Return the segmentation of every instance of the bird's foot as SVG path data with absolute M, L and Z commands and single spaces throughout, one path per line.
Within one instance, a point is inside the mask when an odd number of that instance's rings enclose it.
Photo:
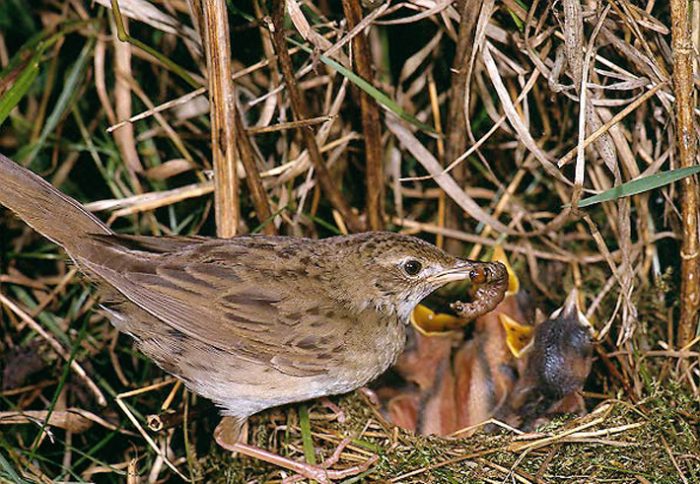
M 345 422 L 346 418 L 344 411 L 336 404 L 326 397 L 320 399 L 321 405 L 326 408 L 330 410 L 334 414 L 332 418 L 342 424 Z
M 381 402 L 379 397 L 375 391 L 367 387 L 362 387 L 357 390 L 372 406 L 376 407 L 380 407 Z
M 303 479 L 311 479 L 323 484 L 330 483 L 335 480 L 344 479 L 367 471 L 371 465 L 375 463 L 378 458 L 376 454 L 361 464 L 340 470 L 330 470 L 329 468 L 337 463 L 343 451 L 352 440 L 346 436 L 336 448 L 331 456 L 319 465 L 315 465 L 305 464 L 305 470 L 287 478 L 282 481 L 283 484 L 291 484 Z
M 320 465 L 313 465 L 299 462 L 270 452 L 263 449 L 236 441 L 232 438 L 235 433 L 231 433 L 227 427 L 231 427 L 228 420 L 224 419 L 214 433 L 216 442 L 224 449 L 267 462 L 292 471 L 296 474 L 284 480 L 288 483 L 292 483 L 302 479 L 310 479 L 321 484 L 331 484 L 333 480 L 343 479 L 366 471 L 379 457 L 374 456 L 361 464 L 340 470 L 332 470 L 328 468 L 337 463 L 344 449 L 350 442 L 349 438 L 344 438 L 330 457 Z

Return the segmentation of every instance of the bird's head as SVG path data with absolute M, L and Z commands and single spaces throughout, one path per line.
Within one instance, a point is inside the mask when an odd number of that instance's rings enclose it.
M 563 396 L 581 387 L 590 373 L 594 346 L 594 330 L 591 324 L 579 308 L 578 301 L 578 291 L 572 290 L 563 306 L 557 310 L 545 321 L 541 323 L 535 328 L 533 340 L 529 351 L 528 370 L 536 380 L 540 381 L 540 387 L 559 397 Z
M 387 232 L 371 232 L 345 238 L 347 244 L 338 250 L 344 260 L 337 270 L 342 273 L 342 280 L 350 282 L 349 292 L 357 296 L 357 304 L 395 311 L 399 318 L 406 321 L 414 307 L 429 294 L 450 282 L 468 280 L 475 284 L 495 287 L 487 296 L 472 302 L 474 312 L 482 313 L 493 309 L 503 298 L 507 285 L 508 276 L 505 266 L 498 262 L 485 263 L 455 258 L 435 246 L 415 237 Z

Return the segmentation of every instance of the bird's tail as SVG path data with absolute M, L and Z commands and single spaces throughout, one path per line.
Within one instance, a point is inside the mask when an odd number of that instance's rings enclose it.
M 6 157 L 0 154 L 0 204 L 9 208 L 34 229 L 71 252 L 79 247 L 87 234 L 112 234 L 110 229 L 75 200 L 62 193 L 40 177 Z

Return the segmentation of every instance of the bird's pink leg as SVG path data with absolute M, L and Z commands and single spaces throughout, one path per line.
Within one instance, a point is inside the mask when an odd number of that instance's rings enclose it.
M 327 397 L 322 397 L 320 400 L 320 404 L 334 413 L 334 417 L 340 424 L 344 423 L 346 418 L 343 410 L 339 406 L 334 403 Z
M 368 387 L 360 387 L 357 391 L 361 394 L 367 399 L 369 403 L 375 407 L 379 407 L 381 404 L 380 400 L 376 392 Z
M 290 477 L 286 482 L 294 482 L 300 478 L 311 479 L 322 484 L 329 484 L 334 480 L 343 479 L 364 472 L 377 460 L 377 456 L 373 456 L 364 463 L 341 470 L 331 470 L 327 469 L 338 461 L 343 450 L 350 442 L 349 438 L 344 439 L 335 450 L 332 456 L 320 465 L 313 465 L 295 461 L 254 446 L 237 442 L 232 443 L 223 437 L 222 432 L 215 432 L 216 442 L 223 448 L 232 452 L 237 452 L 252 458 L 258 459 L 289 470 L 299 475 Z
M 342 479 L 365 472 L 377 459 L 377 455 L 373 456 L 362 464 L 353 466 L 342 470 L 327 470 L 330 467 L 337 463 L 344 449 L 351 442 L 351 438 L 344 438 L 336 448 L 331 456 L 327 459 L 319 466 L 312 466 L 315 467 L 320 468 L 326 471 L 326 475 L 329 479 L 334 480 Z M 301 474 L 296 474 L 298 475 L 291 476 L 283 480 L 283 484 L 291 484 L 307 477 Z

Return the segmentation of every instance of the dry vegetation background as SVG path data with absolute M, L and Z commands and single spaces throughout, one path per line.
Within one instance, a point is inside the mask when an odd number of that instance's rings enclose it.
M 534 481 L 609 479 L 615 482 L 690 482 L 700 478 L 697 436 L 700 373 L 697 349 L 697 185 L 692 177 L 670 186 L 667 171 L 695 164 L 697 43 L 700 38 L 700 5 L 698 1 L 612 0 L 414 0 L 386 3 L 354 0 L 280 1 L 120 0 L 119 23 L 108 0 L 0 1 L 0 150 L 83 202 L 124 233 L 230 235 L 249 232 L 317 237 L 370 229 L 399 230 L 426 238 L 458 255 L 483 258 L 497 242 L 504 246 L 523 283 L 546 312 L 560 305 L 571 287 L 579 287 L 585 298 L 584 309 L 600 333 L 596 363 L 587 387 L 590 407 L 612 398 L 590 416 L 529 437 L 485 436 L 462 442 L 417 438 L 383 425 L 357 396 L 340 400 L 350 416 L 344 425 L 329 421 L 327 409 L 300 407 L 268 412 L 255 421 L 251 438 L 262 446 L 302 459 L 304 436 L 326 453 L 349 431 L 361 432 L 340 461 L 350 465 L 378 453 L 380 465 L 363 479 L 393 478 L 395 482 Z M 65 480 L 122 481 L 127 478 L 216 480 L 279 479 L 279 470 L 224 456 L 211 445 L 216 409 L 186 392 L 134 349 L 97 311 L 92 293 L 56 247 L 3 211 L 0 221 L 0 366 L 0 479 L 18 482 Z M 633 196 L 587 205 L 586 198 L 637 179 Z M 117 394 L 147 388 L 152 390 L 116 399 Z

